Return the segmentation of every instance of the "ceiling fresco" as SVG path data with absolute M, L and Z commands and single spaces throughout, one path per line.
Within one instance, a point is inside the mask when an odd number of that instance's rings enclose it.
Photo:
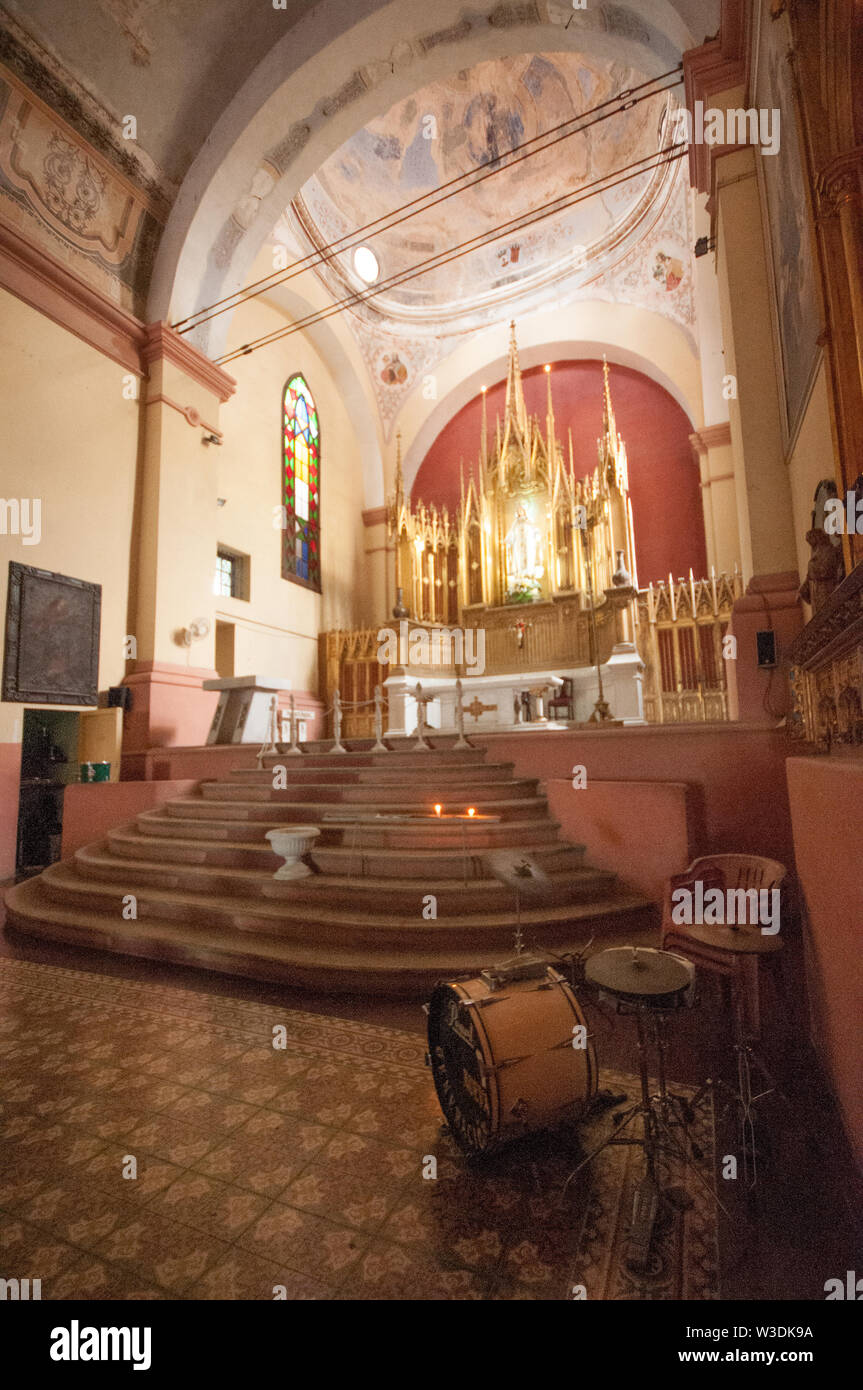
M 493 233 L 504 220 L 519 219 L 656 151 L 667 98 L 661 94 L 512 166 L 500 169 L 500 156 L 644 80 L 642 75 L 619 63 L 603 66 L 576 53 L 523 55 L 484 62 L 427 86 L 357 132 L 304 185 L 293 209 L 311 244 L 326 245 L 411 201 L 434 193 L 455 178 L 482 170 L 501 170 L 370 239 L 385 281 L 473 237 Z M 661 173 L 629 178 L 618 186 L 523 229 L 515 228 L 492 243 L 375 296 L 375 313 L 407 324 L 465 328 L 479 310 L 540 291 L 566 277 L 594 274 L 609 251 L 642 220 L 663 183 Z M 347 255 L 325 271 L 330 288 L 344 290 L 358 285 Z
M 643 75 L 622 64 L 601 64 L 576 53 L 546 53 L 494 59 L 426 86 L 354 135 L 308 180 L 274 232 L 295 254 L 324 247 L 469 172 L 497 168 L 495 175 L 364 241 L 376 252 L 382 281 L 483 233 L 493 233 L 505 219 L 528 215 L 548 202 L 614 173 L 661 148 L 670 98 L 662 93 L 511 167 L 501 167 L 501 155 L 643 81 Z M 695 327 L 690 257 L 691 233 L 685 173 L 678 161 L 661 170 L 627 178 L 612 188 L 394 287 L 381 290 L 346 314 L 367 366 L 387 438 L 405 398 L 466 335 L 510 317 L 522 318 L 545 307 L 596 298 L 637 305 L 671 318 L 691 336 Z M 315 270 L 336 299 L 366 287 L 354 272 L 350 250 Z

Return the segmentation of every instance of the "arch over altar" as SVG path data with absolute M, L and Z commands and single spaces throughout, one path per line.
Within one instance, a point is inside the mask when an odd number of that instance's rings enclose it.
M 724 577 L 638 588 L 634 523 L 626 447 L 616 425 L 609 365 L 603 369 L 603 424 L 593 471 L 577 476 L 571 438 L 561 439 L 555 417 L 551 368 L 547 368 L 546 421 L 527 412 L 515 328 L 511 325 L 504 412 L 490 425 L 484 408 L 476 458 L 462 471 L 459 504 L 454 511 L 407 496 L 399 443 L 394 491 L 387 503 L 387 522 L 394 553 L 396 603 L 389 625 L 357 633 L 328 633 L 322 639 L 323 676 L 328 698 L 336 688 L 359 708 L 379 683 L 387 694 L 389 735 L 412 734 L 417 726 L 416 685 L 421 680 L 428 726 L 445 730 L 456 728 L 456 678 L 463 678 L 469 728 L 506 729 L 613 719 L 624 724 L 727 717 L 721 640 L 740 579 Z M 459 635 L 461 642 L 433 640 L 439 632 Z M 483 661 L 458 659 L 469 646 Z M 358 712 L 351 733 L 366 732 Z

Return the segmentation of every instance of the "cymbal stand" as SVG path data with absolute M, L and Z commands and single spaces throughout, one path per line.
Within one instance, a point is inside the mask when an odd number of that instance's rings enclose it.
M 707 1078 L 690 1104 L 693 1108 L 705 1093 L 721 1091 L 727 1096 L 727 1103 L 719 1117 L 721 1121 L 733 1105 L 737 1112 L 744 1181 L 747 1192 L 751 1193 L 756 1189 L 758 1181 L 758 1161 L 756 1137 L 756 1116 L 754 1108 L 758 1102 L 775 1093 L 790 1108 L 791 1102 L 775 1081 L 747 1028 L 745 1004 L 742 990 L 735 984 L 733 991 L 732 1024 L 732 1045 L 735 1057 L 737 1077 L 737 1090 L 722 1079 Z M 753 1079 L 757 1073 L 766 1084 L 765 1089 L 753 1093 Z
M 664 1057 L 661 1062 L 660 1094 L 651 1096 L 648 1069 L 648 1042 L 645 1014 L 660 1012 L 646 1007 L 632 1006 L 636 1022 L 639 1059 L 640 1099 L 621 1114 L 614 1131 L 586 1155 L 568 1177 L 563 1189 L 563 1195 L 577 1174 L 607 1147 L 620 1144 L 642 1146 L 645 1153 L 647 1176 L 672 1205 L 680 1205 L 680 1195 L 673 1189 L 660 1189 L 656 1176 L 657 1162 L 663 1150 L 667 1151 L 693 1172 L 698 1181 L 711 1196 L 725 1215 L 729 1215 L 716 1190 L 702 1173 L 686 1148 L 679 1143 L 672 1130 L 668 1115 L 670 1101 L 680 1099 L 670 1096 L 665 1087 Z M 642 1137 L 622 1134 L 637 1117 L 642 1118 Z M 681 1119 L 684 1129 L 689 1133 L 685 1121 Z M 663 1020 L 663 1050 L 665 1045 Z

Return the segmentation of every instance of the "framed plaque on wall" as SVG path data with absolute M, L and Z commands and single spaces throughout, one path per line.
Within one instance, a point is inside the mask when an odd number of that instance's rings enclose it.
M 97 706 L 97 697 L 102 586 L 10 561 L 5 633 L 2 696 L 4 701 L 85 706 Z

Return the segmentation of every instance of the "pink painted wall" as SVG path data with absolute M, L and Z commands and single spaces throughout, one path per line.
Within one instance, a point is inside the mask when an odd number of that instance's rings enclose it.
M 197 784 L 197 779 L 173 779 L 169 781 L 146 781 L 84 784 L 74 783 L 66 788 L 64 796 L 62 858 L 68 858 L 79 848 L 102 838 L 108 831 L 133 820 L 138 813 L 155 808 L 172 798 L 190 794 Z
M 791 644 L 802 629 L 804 618 L 801 601 L 798 596 L 799 579 L 795 571 L 771 575 L 755 576 L 749 582 L 746 593 L 734 602 L 729 630 L 738 642 L 737 660 L 725 662 L 728 684 L 729 715 L 731 719 L 756 722 L 775 722 L 788 711 L 789 686 L 781 663 Z M 759 668 L 757 662 L 757 632 L 772 629 L 775 633 L 779 665 L 774 668 Z
M 704 726 L 648 726 L 623 729 L 487 735 L 470 734 L 472 743 L 489 748 L 489 758 L 514 761 L 518 775 L 557 780 L 570 777 L 573 764 L 585 765 L 588 781 L 684 783 L 688 786 L 688 822 L 693 854 L 732 851 L 758 853 L 793 865 L 793 848 L 785 769 L 787 742 L 784 730 L 727 724 Z M 665 824 L 647 822 L 634 828 L 640 842 L 655 846 L 656 864 L 664 857 Z M 621 824 L 629 824 L 626 809 L 620 806 Z
M 189 746 L 156 746 L 145 749 L 127 749 L 125 743 L 120 773 L 124 780 L 163 780 L 178 777 L 213 778 L 226 775 L 235 768 L 254 767 L 260 744 L 248 743 L 224 745 L 207 745 L 203 743 Z M 295 692 L 295 705 L 298 715 L 306 720 L 308 742 L 326 737 L 324 706 L 316 697 L 304 692 Z M 287 712 L 289 708 L 289 692 L 280 699 L 280 710 Z
M 200 746 L 184 748 L 156 748 L 140 753 L 132 753 L 123 757 L 121 772 L 124 781 L 161 782 L 178 778 L 192 778 L 196 780 L 213 779 L 229 775 L 234 769 L 255 768 L 258 746 L 251 744 Z
M 706 549 L 698 470 L 688 441 L 693 427 L 683 410 L 663 388 L 637 371 L 617 365 L 611 367 L 611 392 L 618 428 L 628 452 L 639 583 L 643 585 L 668 576 L 687 576 L 690 566 L 697 577 L 707 574 Z M 576 476 L 592 472 L 597 462 L 596 441 L 602 430 L 603 412 L 602 362 L 595 361 L 564 361 L 553 364 L 552 389 L 558 438 L 565 440 L 567 429 L 572 428 Z M 477 464 L 481 423 L 481 398 L 480 394 L 460 410 L 442 430 L 424 458 L 412 488 L 412 498 L 447 505 L 452 513 L 459 500 L 459 463 L 463 459 L 466 473 Z M 546 406 L 546 376 L 541 366 L 524 372 L 524 391 L 528 412 L 538 416 L 545 430 Z M 504 412 L 505 380 L 489 386 L 486 403 L 492 439 L 496 414 Z
M 152 662 L 138 662 L 134 672 L 126 677 L 123 683 L 132 690 L 132 709 L 124 715 L 123 750 L 127 752 L 168 745 L 191 745 L 204 743 L 218 702 L 218 692 L 203 691 L 202 684 L 203 679 L 218 678 L 215 670 Z
M 589 781 L 584 789 L 574 789 L 571 776 L 545 782 L 551 814 L 561 823 L 561 835 L 569 841 L 586 846 L 586 863 L 616 873 L 623 884 L 660 903 L 669 877 L 687 867 L 695 855 L 692 848 L 696 827 L 687 787 L 681 782 Z M 662 826 L 661 838 L 644 834 L 645 826 Z
M 833 1084 L 848 1135 L 863 1170 L 863 1105 L 861 1027 L 863 1016 L 863 868 L 863 759 L 832 757 L 793 757 L 787 763 L 789 794 L 798 876 L 803 899 L 807 978 L 813 1044 Z

